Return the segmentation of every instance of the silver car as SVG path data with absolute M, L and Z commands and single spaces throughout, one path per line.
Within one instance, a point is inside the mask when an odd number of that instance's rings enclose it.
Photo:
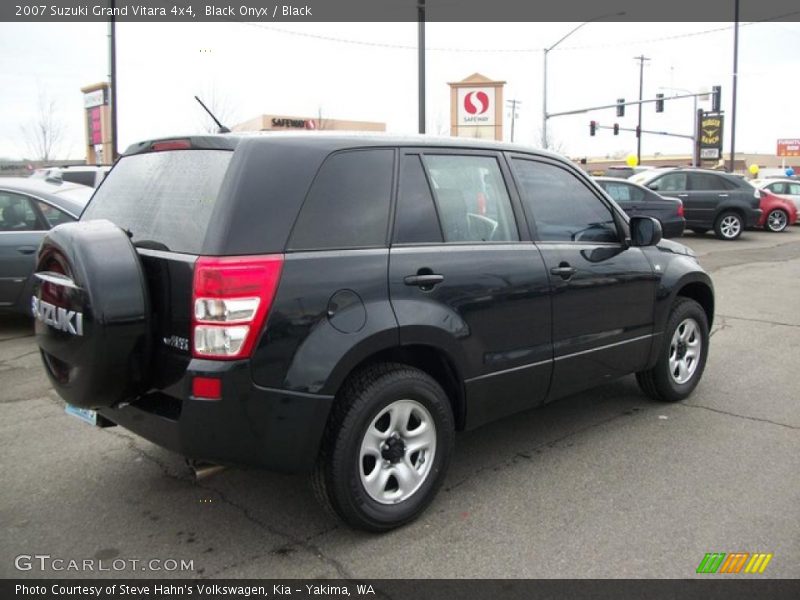
M 32 284 L 32 274 L 34 270 L 37 250 L 46 231 L 61 223 L 77 220 L 94 191 L 92 187 L 66 182 L 58 183 L 44 179 L 30 178 L 0 178 L 0 311 L 13 311 L 29 314 L 29 296 L 27 292 Z

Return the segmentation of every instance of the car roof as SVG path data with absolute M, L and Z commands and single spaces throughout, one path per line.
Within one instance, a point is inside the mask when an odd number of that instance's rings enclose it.
M 94 188 L 74 183 L 58 183 L 44 179 L 11 177 L 9 178 L 0 178 L 0 189 L 27 194 L 41 199 L 78 217 L 94 192 Z
M 798 180 L 787 178 L 766 178 L 764 179 L 755 179 L 750 181 L 750 183 L 756 186 L 763 186 L 778 182 L 783 183 L 798 183 Z
M 123 156 L 149 151 L 151 144 L 176 140 L 188 140 L 195 149 L 224 149 L 233 150 L 242 142 L 271 145 L 294 145 L 301 144 L 331 151 L 353 147 L 384 147 L 388 146 L 411 147 L 480 149 L 535 154 L 564 161 L 565 157 L 553 152 L 523 145 L 491 140 L 445 136 L 413 135 L 404 135 L 363 132 L 333 132 L 316 131 L 312 132 L 241 132 L 211 135 L 178 135 L 162 138 L 147 140 L 133 144 L 124 151 Z

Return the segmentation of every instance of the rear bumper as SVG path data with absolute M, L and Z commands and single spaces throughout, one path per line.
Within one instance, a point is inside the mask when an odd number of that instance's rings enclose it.
M 332 403 L 333 397 L 257 387 L 252 382 L 248 363 L 224 363 L 208 361 L 193 361 L 191 370 L 183 380 L 168 389 L 170 393 L 150 392 L 132 403 L 98 410 L 100 414 L 115 423 L 158 445 L 193 459 L 223 464 L 239 464 L 256 466 L 282 472 L 304 472 L 313 467 Z M 222 400 L 197 399 L 190 395 L 192 375 L 215 376 L 222 380 Z
M 662 235 L 666 238 L 674 238 L 681 237 L 684 232 L 686 221 L 682 218 L 676 218 L 674 219 L 662 221 Z

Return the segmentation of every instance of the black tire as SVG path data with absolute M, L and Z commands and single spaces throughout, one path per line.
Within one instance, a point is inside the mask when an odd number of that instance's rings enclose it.
M 724 211 L 719 215 L 715 221 L 714 228 L 715 234 L 718 239 L 726 241 L 732 241 L 740 237 L 745 225 L 742 217 L 738 212 L 732 211 Z
M 690 229 L 696 234 L 699 235 L 703 235 L 707 233 L 708 229 L 706 228 L 702 228 L 696 227 L 698 228 L 694 228 Z
M 352 527 L 375 532 L 387 531 L 408 523 L 418 517 L 433 500 L 444 479 L 454 444 L 454 421 L 451 406 L 447 396 L 439 384 L 423 371 L 401 364 L 381 363 L 368 367 L 352 376 L 337 396 L 324 436 L 317 466 L 312 476 L 312 484 L 318 498 L 326 507 Z M 371 497 L 362 483 L 363 459 L 359 459 L 362 442 L 368 429 L 388 406 L 400 400 L 412 400 L 425 407 L 435 426 L 435 450 L 431 464 L 418 488 L 406 498 L 394 504 L 382 504 Z
M 787 212 L 781 209 L 772 209 L 767 215 L 764 222 L 764 229 L 769 232 L 776 233 L 783 232 L 788 226 L 789 220 L 789 216 Z
M 684 399 L 691 394 L 702 377 L 706 362 L 710 337 L 707 317 L 705 311 L 696 301 L 683 297 L 678 297 L 672 308 L 662 339 L 662 347 L 654 367 L 649 370 L 640 372 L 636 374 L 637 381 L 641 389 L 653 399 L 666 402 L 676 402 Z M 680 325 L 688 319 L 693 319 L 698 326 L 701 343 L 699 355 L 693 372 L 687 381 L 680 383 L 674 378 L 670 371 L 670 356 L 673 336 Z

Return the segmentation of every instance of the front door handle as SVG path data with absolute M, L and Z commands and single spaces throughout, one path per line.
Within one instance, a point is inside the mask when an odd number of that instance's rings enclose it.
M 444 276 L 440 274 L 419 274 L 417 275 L 409 275 L 404 278 L 404 283 L 409 286 L 417 286 L 424 290 L 431 289 L 436 285 L 440 283 L 444 280 Z
M 570 278 L 577 272 L 577 268 L 573 267 L 565 262 L 561 262 L 558 267 L 554 267 L 550 269 L 551 274 L 560 276 L 561 278 L 566 280 Z
M 678 194 L 677 193 L 678 197 L 685 198 L 683 197 L 688 197 L 688 194 Z
M 34 246 L 21 246 L 16 249 L 20 254 L 26 255 L 30 255 L 35 253 L 38 247 Z
M 719 197 L 724 198 L 729 196 L 730 195 L 726 193 L 722 193 L 718 195 Z

